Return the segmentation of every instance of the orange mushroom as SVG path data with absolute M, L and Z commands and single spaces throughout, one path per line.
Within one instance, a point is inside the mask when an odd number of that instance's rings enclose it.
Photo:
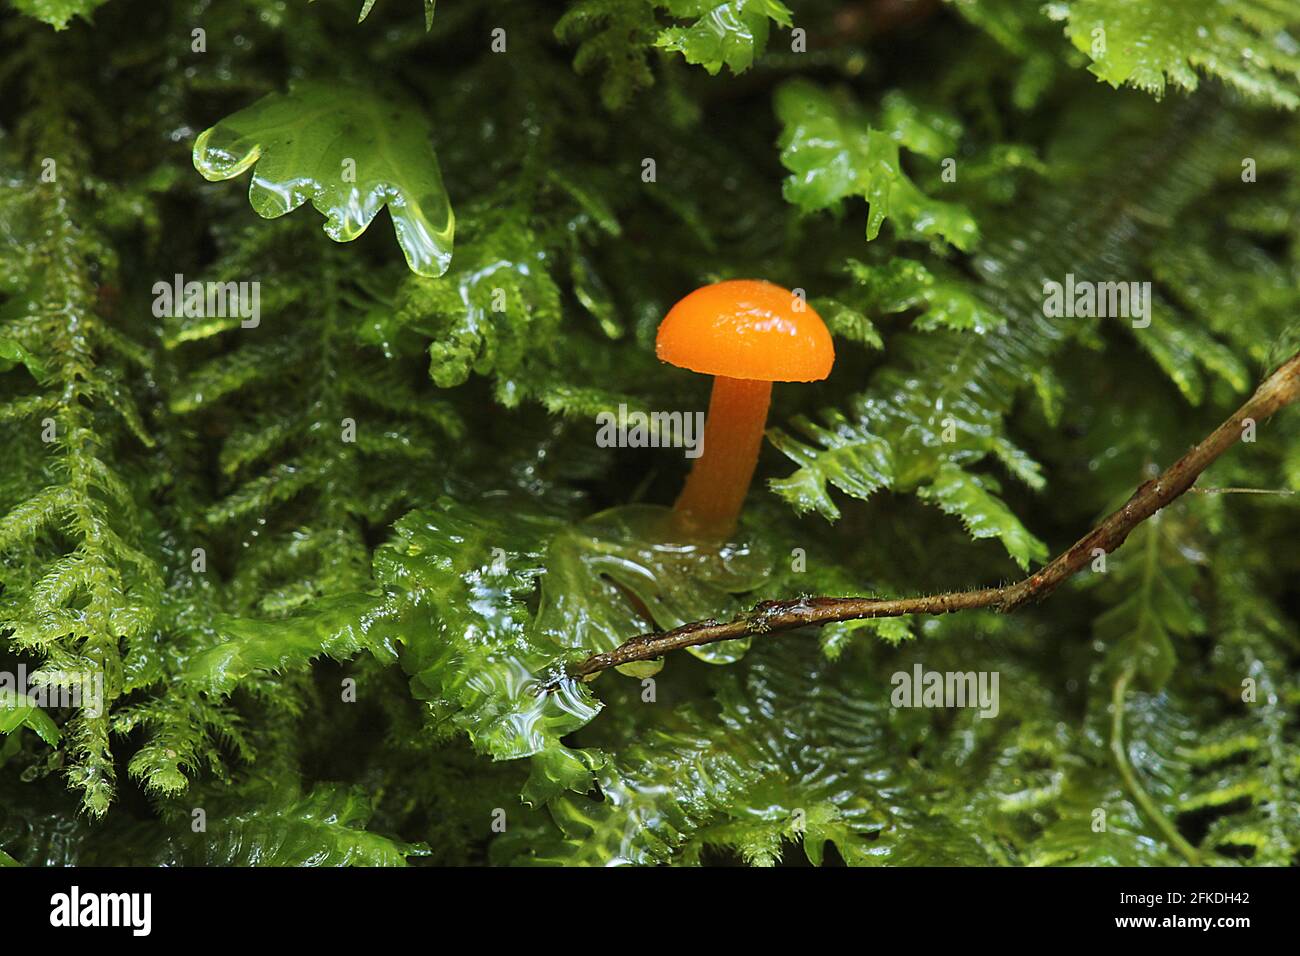
M 834 361 L 834 345 L 823 321 L 800 296 L 775 284 L 758 280 L 729 280 L 705 286 L 687 295 L 670 310 L 657 331 L 656 354 L 661 361 L 715 377 L 703 439 L 703 448 L 674 507 L 693 529 L 709 536 L 725 537 L 733 531 L 754 472 L 763 435 L 773 382 L 817 381 L 828 377 Z

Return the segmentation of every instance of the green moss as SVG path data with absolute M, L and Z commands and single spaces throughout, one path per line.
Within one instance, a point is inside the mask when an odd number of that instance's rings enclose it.
M 582 0 L 562 8 L 523 2 L 178 4 L 13 0 L 0 88 L 0 674 L 99 683 L 103 707 L 42 705 L 0 684 L 0 863 L 357 864 L 813 862 L 861 865 L 1296 864 L 1299 516 L 1291 496 L 1187 494 L 1051 600 L 1013 613 L 859 622 L 717 646 L 579 684 L 563 666 L 643 632 L 798 595 L 905 595 L 998 584 L 1037 566 L 1213 428 L 1300 339 L 1300 140 L 1294 120 L 1300 2 L 952 0 L 913 29 L 827 1 Z M 660 520 L 691 463 L 674 448 L 601 448 L 599 412 L 703 410 L 708 380 L 656 362 L 653 333 L 671 303 L 703 282 L 759 276 L 802 291 L 833 330 L 838 365 L 825 383 L 776 387 L 768 438 L 734 548 L 721 553 L 676 541 Z M 1300 413 L 1284 411 L 1209 469 L 1206 486 L 1300 490 Z M 999 675 L 999 712 L 893 706 L 893 676 L 921 670 Z M 1044 311 L 1044 284 L 1067 279 L 1152 283 L 1150 320 Z M 207 310 L 207 283 L 257 284 L 256 310 Z M 156 287 L 199 282 L 204 309 L 162 308 Z

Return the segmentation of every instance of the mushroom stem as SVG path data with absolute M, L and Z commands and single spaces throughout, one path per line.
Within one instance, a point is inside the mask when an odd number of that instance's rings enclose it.
M 702 455 L 696 461 L 674 507 L 693 529 L 706 535 L 724 538 L 734 530 L 755 469 L 764 431 L 771 394 L 772 382 L 716 376 L 714 382 L 704 433 Z

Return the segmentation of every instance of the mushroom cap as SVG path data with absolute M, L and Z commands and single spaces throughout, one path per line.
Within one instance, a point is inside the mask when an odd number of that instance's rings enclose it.
M 662 361 L 701 373 L 738 379 L 790 382 L 816 381 L 828 377 L 834 362 L 834 349 L 830 333 L 817 313 L 791 291 L 763 280 L 728 280 L 701 287 L 677 302 L 662 321 L 657 332 L 656 355 Z

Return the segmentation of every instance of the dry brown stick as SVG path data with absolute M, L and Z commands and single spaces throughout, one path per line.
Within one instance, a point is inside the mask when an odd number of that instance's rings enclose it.
M 849 620 L 920 614 L 943 614 L 980 607 L 1009 612 L 1030 601 L 1042 599 L 1093 560 L 1097 548 L 1108 554 L 1123 544 L 1134 528 L 1190 489 L 1202 472 L 1241 438 L 1247 419 L 1258 422 L 1300 399 L 1300 352 L 1277 368 L 1233 415 L 1160 475 L 1142 484 L 1124 505 L 1037 572 L 1019 582 L 1002 587 L 900 599 L 815 597 L 765 602 L 727 622 L 710 620 L 688 624 L 672 630 L 635 637 L 609 652 L 591 656 L 569 669 L 573 677 L 587 679 L 614 666 L 657 658 L 670 651 L 727 640 Z

